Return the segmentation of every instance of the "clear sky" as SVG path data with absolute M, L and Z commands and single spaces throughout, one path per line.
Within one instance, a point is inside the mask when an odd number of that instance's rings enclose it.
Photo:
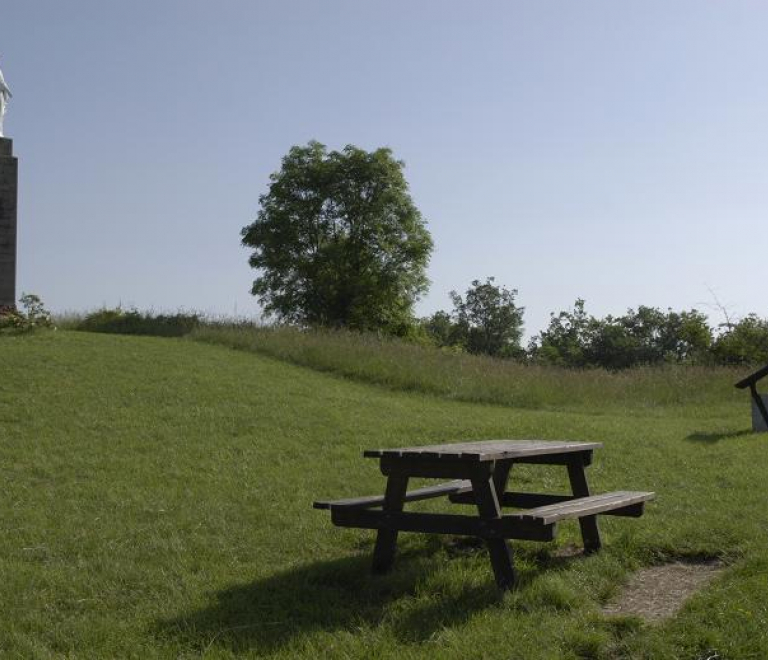
M 429 224 L 435 242 L 429 294 L 417 305 L 420 315 L 449 306 L 448 292 L 488 276 L 519 292 L 529 335 L 545 326 L 550 312 L 566 308 L 582 296 L 591 314 L 618 314 L 639 304 L 680 309 L 712 303 L 711 288 L 733 314 L 768 313 L 763 280 L 768 231 L 768 1 L 451 1 L 232 0 L 2 0 L 0 7 L 0 65 L 14 94 L 4 127 L 20 159 L 19 290 L 39 294 L 53 310 L 84 310 L 119 304 L 160 311 L 184 308 L 219 314 L 257 314 L 258 306 L 248 292 L 253 278 L 238 232 L 256 216 L 259 196 L 288 148 L 315 138 L 332 148 L 389 146 L 404 162 L 413 197 Z

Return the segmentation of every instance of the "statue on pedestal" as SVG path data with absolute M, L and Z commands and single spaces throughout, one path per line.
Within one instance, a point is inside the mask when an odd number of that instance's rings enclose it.
M 8 102 L 12 95 L 9 88 L 5 82 L 1 70 L 0 73 L 0 137 L 3 137 L 3 120 Z

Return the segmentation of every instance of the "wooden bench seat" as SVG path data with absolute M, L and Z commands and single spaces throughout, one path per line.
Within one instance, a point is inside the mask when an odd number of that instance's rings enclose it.
M 651 492 L 617 491 L 596 495 L 572 499 L 553 504 L 537 507 L 514 515 L 522 520 L 538 521 L 545 525 L 552 524 L 562 520 L 578 518 L 600 514 L 637 517 L 642 515 L 645 502 L 653 499 L 656 495 Z
M 455 480 L 449 482 L 417 489 L 405 493 L 404 502 L 424 500 L 467 491 L 471 490 L 471 482 L 467 480 Z M 385 499 L 384 495 L 378 496 L 369 496 L 328 501 L 316 501 L 312 504 L 315 509 L 367 508 L 372 508 L 383 506 Z
M 642 515 L 644 502 L 654 498 L 654 493 L 646 492 L 618 491 L 599 495 L 577 498 L 524 511 L 507 514 L 493 520 L 483 520 L 475 516 L 369 510 L 382 504 L 378 498 L 361 498 L 331 502 L 317 502 L 318 508 L 331 509 L 333 523 L 338 526 L 347 527 L 476 536 L 487 538 L 551 541 L 555 537 L 556 523 L 568 519 L 583 518 L 599 515 L 622 515 L 636 517 Z M 425 489 L 411 491 L 411 500 L 435 497 L 461 489 L 470 488 L 469 482 L 456 481 Z
M 530 503 L 541 501 L 554 501 L 542 506 L 535 506 L 523 512 L 509 515 L 520 520 L 536 521 L 546 525 L 563 520 L 600 514 L 607 515 L 638 517 L 642 515 L 645 502 L 654 498 L 654 492 L 616 491 L 582 498 L 564 495 L 544 495 L 521 493 L 506 493 L 502 505 L 510 506 L 530 507 Z M 449 482 L 417 489 L 405 493 L 404 502 L 420 501 L 448 495 L 453 502 L 470 504 L 474 502 L 470 480 L 455 480 Z M 361 509 L 374 508 L 383 506 L 385 498 L 381 495 L 326 501 L 315 501 L 312 506 L 317 509 L 331 510 L 336 509 Z

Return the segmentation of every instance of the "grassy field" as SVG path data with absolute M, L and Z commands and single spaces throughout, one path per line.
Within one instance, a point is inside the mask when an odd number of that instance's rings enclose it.
M 422 392 L 460 401 L 500 404 L 519 408 L 580 410 L 587 406 L 595 411 L 636 409 L 649 415 L 663 407 L 676 406 L 685 414 L 711 414 L 716 409 L 725 415 L 734 403 L 743 402 L 743 394 L 733 389 L 733 383 L 744 375 L 744 369 L 677 365 L 638 368 L 612 372 L 601 369 L 571 370 L 554 367 L 524 365 L 513 361 L 459 353 L 369 334 L 322 330 L 302 331 L 287 327 L 256 326 L 249 324 L 205 323 L 195 328 L 191 335 L 192 339 L 271 356 L 300 365 L 400 391 Z
M 3 487 L 0 544 L 0 656 L 12 658 L 493 658 L 506 659 L 569 658 L 768 658 L 768 445 L 765 438 L 750 433 L 748 401 L 727 389 L 724 372 L 633 374 L 648 384 L 601 389 L 590 381 L 607 376 L 587 373 L 581 391 L 575 374 L 546 374 L 538 399 L 497 401 L 507 406 L 456 401 L 464 396 L 438 391 L 439 397 L 354 382 L 253 353 L 185 340 L 59 332 L 0 340 L 0 444 Z M 603 519 L 605 550 L 596 556 L 561 558 L 555 549 L 579 541 L 577 524 L 562 524 L 556 544 L 514 543 L 523 584 L 514 594 L 497 592 L 483 548 L 446 538 L 404 535 L 395 572 L 378 578 L 368 574 L 373 533 L 332 528 L 326 514 L 311 509 L 312 499 L 381 492 L 383 481 L 374 462 L 359 458 L 362 448 L 498 437 L 591 440 L 604 442 L 589 473 L 594 489 L 654 489 L 659 496 L 642 519 Z M 721 557 L 729 567 L 678 615 L 658 626 L 601 614 L 601 607 L 637 568 L 679 557 Z M 533 467 L 516 475 L 524 489 L 566 487 L 560 469 Z M 693 388 L 687 395 L 673 394 L 682 386 Z

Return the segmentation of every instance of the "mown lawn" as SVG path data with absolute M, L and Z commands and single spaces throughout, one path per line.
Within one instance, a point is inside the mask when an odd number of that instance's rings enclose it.
M 534 410 L 456 402 L 355 383 L 257 355 L 190 341 L 59 332 L 0 339 L 0 444 L 3 491 L 0 506 L 0 656 L 14 658 L 228 658 L 232 657 L 331 658 L 706 658 L 768 658 L 768 439 L 750 433 L 747 400 L 733 399 L 713 409 L 680 405 L 634 408 L 590 406 Z M 374 462 L 360 458 L 362 448 L 504 437 L 603 441 L 590 473 L 593 489 L 654 489 L 659 496 L 642 519 L 602 518 L 605 548 L 598 556 L 558 558 L 555 548 L 579 541 L 577 524 L 562 524 L 556 544 L 514 543 L 523 582 L 517 593 L 500 594 L 495 588 L 483 548 L 445 538 L 403 534 L 396 572 L 379 578 L 367 573 L 374 533 L 333 528 L 325 513 L 311 509 L 312 499 L 380 492 L 384 482 Z M 685 556 L 722 557 L 729 567 L 676 617 L 657 627 L 633 619 L 602 616 L 600 608 L 637 567 Z M 516 475 L 524 487 L 559 490 L 565 482 L 557 468 L 531 468 Z

